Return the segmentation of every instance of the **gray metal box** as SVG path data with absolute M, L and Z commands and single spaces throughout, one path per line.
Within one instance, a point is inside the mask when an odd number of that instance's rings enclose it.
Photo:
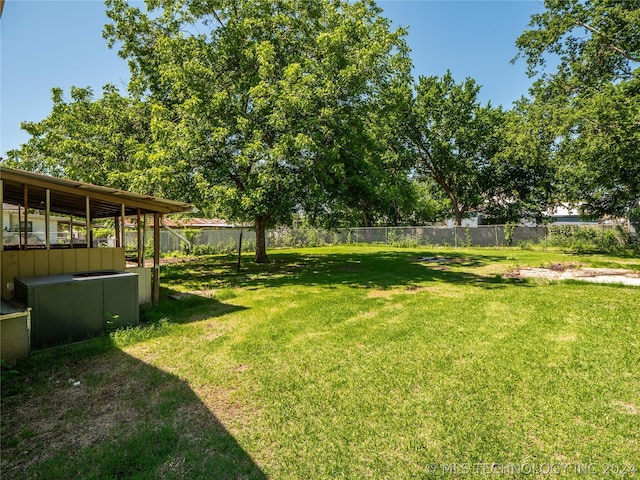
M 31 344 L 33 348 L 55 345 L 68 340 L 79 340 L 106 330 L 139 323 L 138 290 L 138 280 L 136 274 L 110 270 L 104 271 L 32 277 L 15 278 L 15 297 L 31 309 Z

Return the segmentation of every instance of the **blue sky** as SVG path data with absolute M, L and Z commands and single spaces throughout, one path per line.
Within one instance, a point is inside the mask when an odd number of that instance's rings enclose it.
M 67 94 L 72 85 L 82 87 L 91 86 L 98 95 L 105 83 L 113 83 L 124 92 L 129 75 L 127 63 L 118 57 L 116 50 L 110 50 L 101 35 L 103 26 L 107 21 L 102 0 L 6 0 L 0 27 L 0 156 L 28 140 L 28 135 L 20 129 L 20 121 L 39 121 L 51 112 L 51 88 L 60 86 Z M 482 101 L 509 107 L 513 101 L 526 94 L 531 83 L 525 73 L 526 63 L 521 60 L 514 65 L 509 62 L 517 52 L 514 42 L 527 25 L 532 14 L 543 10 L 541 0 L 504 0 L 500 1 L 478 0 L 379 0 L 378 4 L 394 25 L 409 27 L 408 42 L 411 48 L 415 75 L 443 75 L 448 68 L 458 81 L 471 76 L 482 86 L 480 97 Z

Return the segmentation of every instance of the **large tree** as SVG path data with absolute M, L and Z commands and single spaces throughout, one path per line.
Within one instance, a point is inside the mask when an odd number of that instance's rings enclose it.
M 184 0 L 146 1 L 148 13 L 132 7 L 122 0 L 107 0 L 108 14 L 112 21 L 104 31 L 112 45 L 119 44 L 121 57 L 128 59 L 132 71 L 131 91 L 155 104 L 154 127 L 158 139 L 172 158 L 184 159 L 208 201 L 229 217 L 253 221 L 256 231 L 256 262 L 266 262 L 265 229 L 268 224 L 288 221 L 298 208 L 329 214 L 339 211 L 333 205 L 336 198 L 350 207 L 365 206 L 375 193 L 371 178 L 385 168 L 384 143 L 377 135 L 385 111 L 400 98 L 409 78 L 410 64 L 402 30 L 392 31 L 373 1 L 311 0 Z
M 461 225 L 463 217 L 483 205 L 490 178 L 489 171 L 492 159 L 501 147 L 500 131 L 505 117 L 501 108 L 495 108 L 490 105 L 481 105 L 477 98 L 480 87 L 470 77 L 458 85 L 449 71 L 442 77 L 419 77 L 411 110 L 406 123 L 406 138 L 408 146 L 415 156 L 417 174 L 429 177 L 442 189 L 449 201 L 457 225 Z
M 566 177 L 565 173 L 554 160 L 554 135 L 550 129 L 540 127 L 547 123 L 547 109 L 537 109 L 537 105 L 526 99 L 520 99 L 505 115 L 498 132 L 493 133 L 501 138 L 501 145 L 485 171 L 485 187 L 483 212 L 495 223 L 518 222 L 525 219 L 543 222 L 549 215 L 553 208 L 562 198 L 562 194 L 559 190 L 559 179 Z
M 544 12 L 531 16 L 530 28 L 519 37 L 517 44 L 528 63 L 530 76 L 540 75 L 531 91 L 536 101 L 530 112 L 547 111 L 545 121 L 539 125 L 553 134 L 550 140 L 550 148 L 556 160 L 564 165 L 565 191 L 574 202 L 581 205 L 584 213 L 592 216 L 613 215 L 626 215 L 640 197 L 640 162 L 636 159 L 640 144 L 640 12 L 636 1 L 580 0 L 546 0 Z M 548 68 L 550 62 L 554 67 Z
M 179 163 L 166 158 L 162 152 L 156 150 L 151 126 L 152 108 L 150 104 L 122 95 L 113 85 L 105 85 L 100 98 L 96 99 L 91 88 L 71 87 L 70 98 L 65 98 L 64 92 L 58 88 L 52 89 L 52 109 L 50 115 L 41 121 L 23 122 L 21 126 L 32 137 L 18 149 L 7 152 L 6 164 L 13 167 L 58 176 L 62 176 L 91 183 L 110 186 L 142 193 L 182 198 L 187 177 L 179 172 Z

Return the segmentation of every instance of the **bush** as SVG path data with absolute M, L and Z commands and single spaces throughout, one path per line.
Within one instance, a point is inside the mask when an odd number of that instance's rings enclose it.
M 616 226 L 616 228 L 596 226 L 549 226 L 548 246 L 572 249 L 580 253 L 584 253 L 595 250 L 600 251 L 614 251 L 622 249 L 627 246 L 627 239 L 628 235 L 622 226 Z
M 414 248 L 420 245 L 419 239 L 418 235 L 405 235 L 401 233 L 394 229 L 390 229 L 387 234 L 387 243 L 396 247 L 407 248 Z
M 518 247 L 524 250 L 532 250 L 534 246 L 534 242 L 530 240 L 519 240 L 517 244 Z

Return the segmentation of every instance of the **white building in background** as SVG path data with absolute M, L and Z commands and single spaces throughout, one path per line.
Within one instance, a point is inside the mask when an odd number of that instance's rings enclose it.
M 480 225 L 482 225 L 482 221 L 485 217 L 482 215 L 478 214 L 467 218 L 463 218 L 461 226 L 463 227 L 476 228 Z M 447 228 L 452 228 L 456 227 L 455 219 L 451 218 L 446 220 L 446 224 Z
M 578 209 L 569 207 L 564 205 L 561 205 L 556 207 L 549 217 L 553 225 L 596 225 L 603 222 L 596 220 L 581 220 Z
M 46 237 L 45 216 L 41 214 L 29 213 L 27 217 L 26 226 L 24 219 L 24 209 L 14 205 L 3 203 L 2 208 L 2 220 L 3 246 L 17 246 L 21 244 L 23 240 L 23 233 L 26 229 L 29 245 L 44 245 Z M 57 216 L 50 216 L 50 235 L 50 244 L 54 245 L 60 243 L 70 243 L 70 237 L 71 233 L 68 227 L 71 220 L 68 218 Z M 84 227 L 84 222 L 74 222 L 74 228 L 79 226 Z M 78 238 L 78 233 L 74 232 L 74 238 Z M 66 228 L 62 227 L 66 224 Z M 84 238 L 84 231 L 82 235 Z
M 547 217 L 551 225 L 568 226 L 612 225 L 626 224 L 626 219 L 607 218 L 596 220 L 584 220 L 580 218 L 580 214 L 578 208 L 572 208 L 566 205 L 558 205 Z M 488 225 L 486 216 L 482 214 L 476 214 L 462 220 L 462 227 L 476 228 L 479 226 Z M 527 226 L 532 227 L 537 225 L 535 221 L 523 219 L 518 223 L 522 226 Z M 456 227 L 454 218 L 446 219 L 446 224 L 448 228 Z

